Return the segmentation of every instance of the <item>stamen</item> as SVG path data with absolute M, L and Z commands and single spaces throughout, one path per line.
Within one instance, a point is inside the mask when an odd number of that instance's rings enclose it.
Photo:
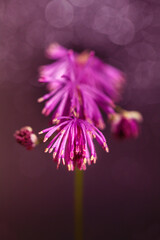
M 44 98 L 42 97 L 37 100 L 39 103 L 44 101 Z
M 94 164 L 96 164 L 96 160 L 97 160 L 95 156 L 94 158 Z
M 90 159 L 91 159 L 92 162 L 94 160 L 94 156 L 92 155 Z
M 70 164 L 68 162 L 68 171 L 72 170 L 70 168 Z
M 43 142 L 46 142 L 48 139 L 49 138 L 44 138 Z
M 61 132 L 61 134 L 64 134 L 65 130 L 64 128 Z
M 56 123 L 58 120 L 59 119 L 55 118 L 52 120 L 52 123 Z
M 49 149 L 47 147 L 44 152 L 47 153 Z
M 49 152 L 50 154 L 53 150 L 53 148 L 50 148 Z
M 65 159 L 63 157 L 62 160 L 63 165 L 65 165 Z
M 107 147 L 105 148 L 106 152 L 109 152 L 109 148 Z
M 55 159 L 57 152 L 54 152 L 53 155 L 54 160 Z

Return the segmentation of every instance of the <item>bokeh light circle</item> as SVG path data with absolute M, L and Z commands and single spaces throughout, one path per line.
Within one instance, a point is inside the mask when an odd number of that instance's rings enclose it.
M 120 26 L 120 22 L 118 17 L 117 19 L 117 11 L 113 8 L 108 6 L 99 9 L 96 14 L 93 24 L 93 29 L 101 33 L 109 35 L 112 34 L 116 33 L 119 30 Z
M 54 0 L 50 2 L 49 2 L 46 7 L 45 11 L 45 15 L 46 19 L 50 25 L 51 25 L 57 28 L 62 28 L 68 25 L 72 22 L 73 18 L 73 8 L 71 4 L 69 2 L 65 1 Z
M 110 34 L 109 37 L 110 40 L 114 43 L 118 45 L 126 45 L 132 41 L 134 37 L 135 33 L 135 29 L 133 23 L 129 20 L 125 19 L 121 19 L 119 30 L 114 34 Z
M 145 2 L 139 1 L 136 0 L 129 4 L 124 6 L 120 11 L 121 16 L 122 16 L 129 19 L 135 26 L 136 31 L 138 31 L 147 27 L 152 23 L 153 16 L 153 12 L 152 9 L 149 4 Z
M 109 6 L 106 6 L 101 8 L 97 11 L 93 24 L 93 29 L 101 33 L 108 35 L 110 41 L 116 44 L 121 45 L 125 45 L 131 42 L 134 37 L 135 33 L 135 28 L 133 23 L 128 19 L 120 15 L 118 10 L 114 8 Z

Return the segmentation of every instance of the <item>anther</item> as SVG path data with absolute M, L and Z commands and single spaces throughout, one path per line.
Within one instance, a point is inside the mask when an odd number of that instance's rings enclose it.
M 48 152 L 48 148 L 46 148 L 44 152 L 47 153 Z

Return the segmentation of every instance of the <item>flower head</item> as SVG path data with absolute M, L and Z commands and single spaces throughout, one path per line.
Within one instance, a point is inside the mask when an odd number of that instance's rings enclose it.
M 60 117 L 57 119 L 62 121 L 57 125 L 43 130 L 39 133 L 46 133 L 44 140 L 45 143 L 56 131 L 58 132 L 53 138 L 49 144 L 45 151 L 51 153 L 53 150 L 53 158 L 57 163 L 57 168 L 59 167 L 61 160 L 64 165 L 67 165 L 68 170 L 73 171 L 76 166 L 81 170 L 86 170 L 86 164 L 96 163 L 97 156 L 96 153 L 93 141 L 94 137 L 102 147 L 108 152 L 108 147 L 105 138 L 101 132 L 94 126 L 86 121 L 75 117 Z
M 17 142 L 23 146 L 28 150 L 30 150 L 34 148 L 37 144 L 38 140 L 37 136 L 34 134 L 32 128 L 28 126 L 24 126 L 26 127 L 23 127 L 19 130 L 16 131 L 14 135 L 15 138 Z
M 104 63 L 93 54 L 95 53 L 85 51 L 79 54 L 70 50 L 68 50 L 57 44 L 52 44 L 47 51 L 47 56 L 57 61 L 49 65 L 40 68 L 40 76 L 39 81 L 47 83 L 47 87 L 50 92 L 38 99 L 38 102 L 47 101 L 42 111 L 43 114 L 47 116 L 53 111 L 52 119 L 65 115 L 70 115 L 71 111 L 76 111 L 79 117 L 86 120 L 100 128 L 104 128 L 104 124 L 100 109 L 100 108 L 107 114 L 114 113 L 114 101 L 118 99 L 120 94 L 120 88 L 122 87 L 124 80 L 123 73 L 110 65 Z
M 139 133 L 139 124 L 142 120 L 142 117 L 140 113 L 135 111 L 123 111 L 120 113 L 115 113 L 111 115 L 110 114 L 111 130 L 112 132 L 116 137 L 121 138 L 134 138 L 138 137 Z

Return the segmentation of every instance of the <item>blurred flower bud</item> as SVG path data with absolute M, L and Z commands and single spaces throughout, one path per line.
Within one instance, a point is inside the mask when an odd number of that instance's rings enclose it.
M 119 113 L 115 113 L 110 115 L 111 131 L 115 136 L 122 139 L 127 138 L 134 138 L 138 137 L 140 131 L 139 124 L 143 120 L 142 116 L 139 112 L 133 111 L 124 111 L 123 109 L 123 111 Z
M 38 143 L 38 139 L 36 135 L 33 132 L 32 128 L 28 126 L 24 126 L 26 127 L 23 127 L 19 130 L 16 131 L 14 135 L 15 138 L 17 142 L 23 146 L 28 150 L 30 150 L 34 148 Z

